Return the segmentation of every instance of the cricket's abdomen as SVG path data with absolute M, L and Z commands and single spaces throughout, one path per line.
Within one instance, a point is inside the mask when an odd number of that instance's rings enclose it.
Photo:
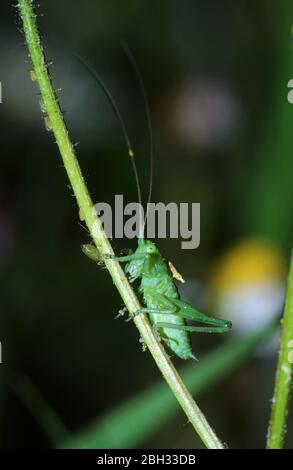
M 153 294 L 157 292 L 162 294 L 169 299 L 179 299 L 179 293 L 170 274 L 169 270 L 163 259 L 160 256 L 152 271 L 151 276 L 142 276 L 140 288 L 147 308 L 150 310 L 158 310 L 165 311 L 169 309 L 163 302 L 159 302 Z M 163 327 L 165 328 L 158 328 L 159 333 L 166 342 L 171 350 L 182 359 L 187 359 L 194 358 L 192 350 L 189 332 L 183 330 Z M 152 324 L 167 323 L 178 325 L 179 328 L 186 325 L 185 320 L 175 315 L 164 313 L 160 314 L 154 313 L 148 313 L 150 320 Z

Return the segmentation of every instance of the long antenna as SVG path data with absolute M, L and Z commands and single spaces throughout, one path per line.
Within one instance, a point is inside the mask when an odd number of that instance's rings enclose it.
M 134 153 L 132 149 L 131 143 L 128 134 L 124 121 L 117 105 L 111 93 L 99 75 L 94 68 L 85 61 L 82 57 L 78 56 L 78 58 L 81 62 L 87 69 L 102 89 L 108 99 L 113 110 L 121 126 L 122 131 L 125 142 L 128 150 L 128 154 L 131 159 L 133 169 L 137 188 L 138 198 L 138 202 L 142 208 L 142 200 L 141 189 L 137 170 Z
M 154 151 L 153 134 L 151 118 L 150 108 L 146 91 L 142 77 L 134 57 L 127 44 L 125 40 L 121 39 L 121 44 L 123 48 L 126 55 L 131 63 L 135 73 L 138 79 L 144 101 L 146 115 L 149 134 L 150 144 L 150 172 L 149 189 L 148 196 L 147 200 L 146 213 L 144 221 L 144 227 L 147 219 L 149 204 L 151 201 L 153 185 L 153 178 L 154 156 Z

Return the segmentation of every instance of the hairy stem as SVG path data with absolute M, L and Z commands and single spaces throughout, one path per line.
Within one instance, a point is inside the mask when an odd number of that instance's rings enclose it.
M 58 102 L 48 71 L 36 22 L 36 16 L 33 9 L 32 0 L 19 0 L 19 8 L 29 53 L 33 67 L 33 76 L 37 81 L 40 89 L 43 102 L 43 107 L 47 115 L 47 125 L 49 119 L 50 127 L 53 132 L 67 173 L 79 207 L 93 240 L 102 256 L 114 253 L 103 229 L 101 222 L 97 216 L 74 151 Z M 168 384 L 187 416 L 189 420 L 206 446 L 212 449 L 225 448 L 212 429 L 185 386 L 164 349 L 155 336 L 145 314 L 135 316 L 134 321 L 143 340 Z M 133 314 L 141 308 L 136 296 L 118 262 L 107 258 L 105 263 L 114 283 L 120 294 L 129 312 Z
M 271 419 L 268 433 L 267 444 L 267 448 L 272 449 L 279 449 L 283 448 L 286 431 L 286 425 L 290 396 L 290 392 L 292 384 L 293 352 L 293 252 L 292 252 L 290 269 L 288 278 L 288 282 L 285 305 L 283 317 L 281 321 L 281 333 L 279 355 L 276 374 L 274 395 L 272 405 Z

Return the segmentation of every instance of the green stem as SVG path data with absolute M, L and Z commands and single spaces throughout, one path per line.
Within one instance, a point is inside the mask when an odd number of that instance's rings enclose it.
M 272 449 L 280 449 L 283 447 L 286 430 L 286 425 L 290 396 L 290 391 L 292 384 L 292 379 L 293 357 L 292 353 L 293 347 L 293 253 L 292 251 L 291 263 L 288 280 L 286 299 L 283 317 L 281 321 L 281 334 L 279 355 L 276 374 L 275 387 L 272 406 L 271 419 L 268 433 L 267 448 Z
M 77 160 L 74 149 L 69 136 L 47 68 L 39 35 L 36 22 L 36 16 L 33 11 L 32 0 L 19 0 L 19 8 L 30 56 L 34 70 L 33 75 L 39 85 L 45 111 L 55 138 L 79 207 L 94 242 L 102 255 L 113 254 L 111 245 L 103 229 L 101 222 L 97 216 Z M 135 316 L 134 321 L 143 340 L 168 384 L 187 416 L 190 422 L 206 446 L 212 449 L 224 449 L 223 445 L 212 429 L 185 386 L 169 358 L 163 347 L 157 339 L 145 314 Z M 114 260 L 106 259 L 105 264 L 129 312 L 133 314 L 141 308 L 136 296 L 127 279 L 119 263 Z

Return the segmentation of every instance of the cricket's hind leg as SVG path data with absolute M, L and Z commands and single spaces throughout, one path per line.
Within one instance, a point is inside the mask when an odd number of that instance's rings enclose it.
M 189 332 L 210 333 L 223 333 L 229 331 L 230 328 L 212 327 L 201 327 L 186 325 L 177 325 L 172 323 L 160 322 L 159 322 L 155 325 L 160 328 L 164 328 L 180 330 Z
M 160 293 L 155 293 L 158 300 L 166 305 L 168 302 L 169 308 L 169 314 L 171 314 L 182 318 L 186 320 L 190 320 L 196 322 L 202 323 L 209 326 L 198 326 L 182 325 L 178 325 L 162 322 L 161 321 L 159 325 L 163 328 L 168 328 L 179 329 L 191 332 L 220 333 L 228 332 L 231 329 L 232 325 L 231 321 L 211 317 L 200 312 L 188 303 L 181 300 L 177 299 L 170 298 Z

